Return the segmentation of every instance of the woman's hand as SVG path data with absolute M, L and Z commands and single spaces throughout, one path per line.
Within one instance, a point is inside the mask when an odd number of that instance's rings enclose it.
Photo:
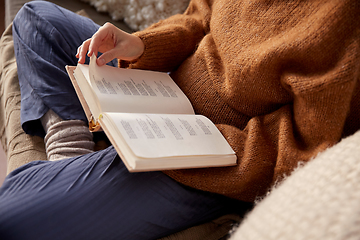
M 91 38 L 84 41 L 77 51 L 76 57 L 79 59 L 78 62 L 83 64 L 85 61 L 86 54 L 90 57 L 94 53 L 97 55 L 98 52 L 104 53 L 97 59 L 97 64 L 101 66 L 112 60 L 116 58 L 123 60 L 131 61 L 136 59 L 140 57 L 143 53 L 144 49 L 144 45 L 141 39 L 136 36 L 126 33 L 110 23 L 105 23 Z

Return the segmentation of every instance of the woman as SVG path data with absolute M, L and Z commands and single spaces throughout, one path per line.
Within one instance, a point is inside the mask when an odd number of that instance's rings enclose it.
M 0 236 L 20 237 L 24 235 L 55 239 L 109 238 L 134 239 L 154 239 L 169 234 L 228 212 L 227 206 L 234 207 L 232 200 L 236 199 L 239 207 L 265 194 L 271 186 L 293 170 L 299 162 L 309 161 L 315 155 L 358 129 L 359 67 L 359 2 L 341 0 L 277 2 L 247 1 L 220 1 L 193 0 L 184 14 L 174 16 L 158 23 L 143 31 L 129 35 L 109 24 L 99 28 L 89 20 L 75 15 L 50 3 L 34 2 L 25 5 L 14 20 L 14 40 L 22 97 L 22 125 L 26 133 L 45 136 L 48 158 L 54 160 L 75 155 L 81 156 L 50 162 L 33 162 L 11 172 L 0 191 Z M 103 53 L 97 60 L 98 66 L 110 62 L 116 66 L 118 58 L 121 67 L 139 68 L 170 72 L 172 77 L 188 97 L 197 113 L 207 116 L 215 123 L 237 154 L 238 164 L 234 167 L 182 170 L 147 173 L 129 174 L 112 147 L 92 153 L 93 139 L 86 129 L 86 119 L 63 66 L 86 62 L 87 55 Z

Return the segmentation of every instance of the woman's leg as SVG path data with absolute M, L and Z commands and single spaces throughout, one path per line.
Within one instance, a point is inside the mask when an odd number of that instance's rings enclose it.
M 33 1 L 24 5 L 15 18 L 13 24 L 13 34 L 20 86 L 22 99 L 21 112 L 21 120 L 23 128 L 26 133 L 34 135 L 44 136 L 45 133 L 39 120 L 50 108 L 64 120 L 75 119 L 87 121 L 80 103 L 65 69 L 65 65 L 77 65 L 77 60 L 75 56 L 78 46 L 85 40 L 93 35 L 97 30 L 99 26 L 89 19 L 76 14 L 46 1 Z
M 219 196 L 187 188 L 173 180 L 161 172 L 129 173 L 112 146 L 105 150 L 77 157 L 54 162 L 43 161 L 39 162 L 34 162 L 19 168 L 9 175 L 0 189 L 0 239 L 97 239 L 156 239 L 209 220 L 227 213 L 227 208 L 231 208 L 230 201 Z

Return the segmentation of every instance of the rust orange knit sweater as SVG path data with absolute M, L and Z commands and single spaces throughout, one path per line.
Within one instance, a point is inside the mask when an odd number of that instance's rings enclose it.
M 253 201 L 256 197 L 264 194 L 275 183 L 291 172 L 299 163 L 308 161 L 322 150 L 336 143 L 343 137 L 353 133 L 360 128 L 360 92 L 359 79 L 360 57 L 360 10 L 359 1 L 349 0 L 242 0 L 192 0 L 185 14 L 171 17 L 135 34 L 144 41 L 145 51 L 139 60 L 129 67 L 172 72 L 173 78 L 189 98 L 196 112 L 207 116 L 215 123 L 237 154 L 238 160 L 237 166 L 231 167 L 167 171 L 165 173 L 179 182 L 198 189 L 217 193 L 245 201 Z

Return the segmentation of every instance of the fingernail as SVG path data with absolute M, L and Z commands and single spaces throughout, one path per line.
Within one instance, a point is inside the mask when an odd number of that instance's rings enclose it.
M 102 59 L 98 59 L 98 65 L 100 65 L 101 66 L 105 64 L 105 60 L 101 58 Z

